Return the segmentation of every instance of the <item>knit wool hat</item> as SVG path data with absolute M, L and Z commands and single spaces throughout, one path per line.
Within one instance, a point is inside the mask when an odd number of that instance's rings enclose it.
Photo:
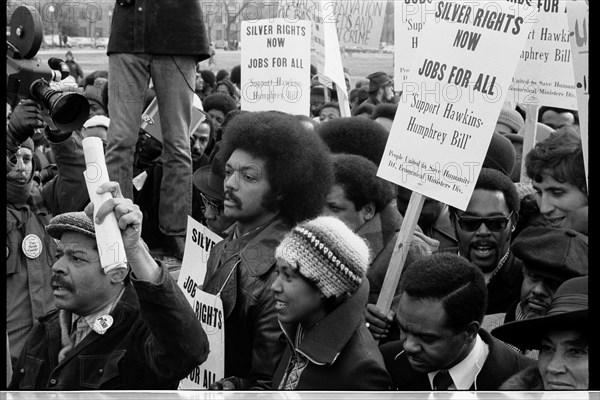
M 357 235 L 343 222 L 335 217 L 327 216 L 321 216 L 312 220 L 300 223 L 289 232 L 275 251 L 275 256 L 286 261 L 301 275 L 308 280 L 314 283 L 326 298 L 338 297 L 347 293 L 352 294 L 358 288 L 365 276 L 370 260 L 369 248 L 362 238 Z
M 518 234 L 511 244 L 511 249 L 516 257 L 522 260 L 528 270 L 536 274 L 561 282 L 574 277 L 588 275 L 588 237 L 571 229 L 564 229 L 541 226 L 532 226 L 526 228 Z
M 505 125 L 509 127 L 516 133 L 520 131 L 523 127 L 525 122 L 523 118 L 520 113 L 513 108 L 505 105 L 501 110 L 497 122 Z
M 74 232 L 83 234 L 92 238 L 96 238 L 94 225 L 92 221 L 84 212 L 67 212 L 56 216 L 51 219 L 46 227 L 46 232 L 52 237 L 59 240 L 64 232 Z
M 509 139 L 506 138 L 501 134 L 494 132 L 491 140 L 483 163 L 483 167 L 495 169 L 510 177 L 516 161 L 516 153 L 514 147 Z

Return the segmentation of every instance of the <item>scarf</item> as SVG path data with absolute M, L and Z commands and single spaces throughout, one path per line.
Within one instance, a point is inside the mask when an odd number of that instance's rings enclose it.
M 7 203 L 16 205 L 17 206 L 26 205 L 31 192 L 33 182 L 31 178 L 25 183 L 21 184 L 21 183 L 14 182 L 7 180 L 6 184 L 7 196 Z

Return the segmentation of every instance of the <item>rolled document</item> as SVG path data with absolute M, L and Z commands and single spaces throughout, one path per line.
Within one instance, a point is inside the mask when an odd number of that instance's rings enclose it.
M 86 184 L 90 199 L 94 205 L 94 221 L 96 236 L 96 240 L 100 257 L 101 265 L 106 273 L 116 268 L 127 268 L 125 250 L 120 230 L 114 212 L 110 213 L 100 225 L 95 222 L 96 213 L 100 206 L 107 200 L 112 198 L 111 193 L 104 193 L 100 195 L 96 193 L 97 188 L 109 180 L 104 154 L 103 144 L 100 138 L 96 137 L 86 137 L 82 141 L 86 166 L 84 174 Z

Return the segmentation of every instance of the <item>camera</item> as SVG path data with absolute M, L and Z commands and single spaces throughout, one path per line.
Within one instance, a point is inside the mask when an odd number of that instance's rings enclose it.
M 15 9 L 10 20 L 10 34 L 7 38 L 7 67 L 6 78 L 7 100 L 13 110 L 21 99 L 30 98 L 39 103 L 42 107 L 44 117 L 48 116 L 55 127 L 62 131 L 73 131 L 81 128 L 89 116 L 89 103 L 85 97 L 78 93 L 66 93 L 51 88 L 49 82 L 62 80 L 69 75 L 69 68 L 61 59 L 51 58 L 48 62 L 48 67 L 44 66 L 39 59 L 34 58 L 40 48 L 43 36 L 41 16 L 33 6 L 20 6 Z

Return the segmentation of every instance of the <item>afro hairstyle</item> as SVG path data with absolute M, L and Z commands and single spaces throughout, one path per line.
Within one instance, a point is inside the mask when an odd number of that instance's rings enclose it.
M 353 117 L 340 117 L 321 123 L 318 129 L 320 135 L 329 148 L 332 153 L 344 153 L 361 155 L 378 165 L 380 164 L 388 138 L 389 133 L 382 125 L 370 119 Z
M 261 112 L 247 112 L 239 114 L 229 122 L 224 130 L 221 145 L 222 159 L 225 164 L 235 150 L 241 150 L 265 162 L 266 174 L 274 197 L 271 201 L 275 202 L 280 214 L 294 224 L 307 219 L 311 219 L 321 214 L 333 180 L 333 171 L 329 152 L 317 133 L 306 129 L 298 119 L 293 115 L 277 111 L 265 111 Z
M 334 171 L 334 183 L 342 187 L 344 190 L 346 198 L 352 202 L 355 206 L 356 210 L 361 210 L 368 202 L 373 202 L 378 212 L 385 208 L 395 196 L 395 188 L 392 183 L 377 176 L 377 166 L 371 161 L 362 156 L 351 154 L 334 154 L 332 156 Z

